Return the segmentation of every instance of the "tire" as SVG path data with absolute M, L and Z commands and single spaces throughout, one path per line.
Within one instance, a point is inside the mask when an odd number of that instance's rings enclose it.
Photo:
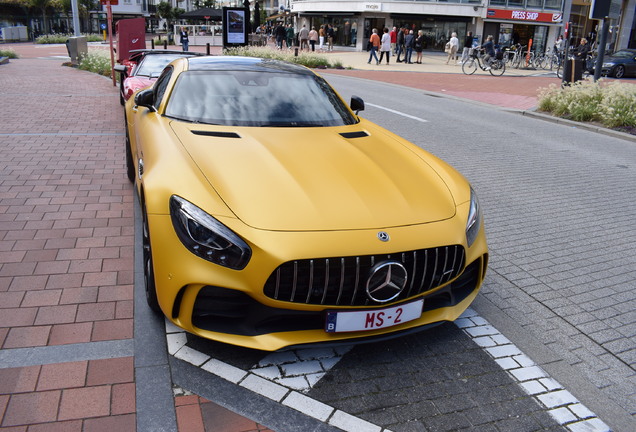
M 145 204 L 142 204 L 142 237 L 143 259 L 144 283 L 146 298 L 148 305 L 152 311 L 158 314 L 162 314 L 157 298 L 155 281 L 154 276 L 154 269 L 152 257 L 148 219 Z
M 503 61 L 499 60 L 495 60 L 491 63 L 491 67 L 489 71 L 491 75 L 496 76 L 502 76 L 505 71 L 505 64 Z
M 466 62 L 462 64 L 462 70 L 464 74 L 471 75 L 475 73 L 477 69 L 477 61 L 473 58 L 469 58 Z
M 130 143 L 128 129 L 126 122 L 125 128 L 126 126 L 125 145 L 126 163 L 127 177 L 130 182 L 134 184 L 135 178 L 135 170 Z
M 560 65 L 557 67 L 556 74 L 559 79 L 561 79 L 563 78 L 563 69 L 562 65 Z
M 625 75 L 625 67 L 622 65 L 617 65 L 613 72 L 613 76 L 616 78 L 623 78 Z

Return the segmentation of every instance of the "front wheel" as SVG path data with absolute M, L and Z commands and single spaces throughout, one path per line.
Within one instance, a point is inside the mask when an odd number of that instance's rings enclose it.
M 624 77 L 625 73 L 625 68 L 623 65 L 619 65 L 615 68 L 614 73 L 614 77 L 616 78 L 620 78 Z
M 505 71 L 505 63 L 501 60 L 494 60 L 491 64 L 491 66 L 489 72 L 494 76 L 502 76 Z
M 142 237 L 143 259 L 144 285 L 147 303 L 152 311 L 158 314 L 162 314 L 157 297 L 154 275 L 154 270 L 148 221 L 147 212 L 144 204 L 142 204 Z
M 477 69 L 477 63 L 475 59 L 470 57 L 467 61 L 462 64 L 462 70 L 464 74 L 471 75 L 475 73 Z
M 561 64 L 560 64 L 557 68 L 556 74 L 559 79 L 562 79 L 563 77 L 563 68 Z
M 129 137 L 128 128 L 126 123 L 125 128 L 126 128 L 125 143 L 125 149 L 126 161 L 127 177 L 130 182 L 134 184 L 135 178 L 135 170 L 132 153 Z

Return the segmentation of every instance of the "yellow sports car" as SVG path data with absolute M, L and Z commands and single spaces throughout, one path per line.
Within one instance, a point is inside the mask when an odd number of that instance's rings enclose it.
M 310 70 L 294 64 L 253 58 L 219 56 L 182 58 L 169 64 L 152 88 L 140 91 L 126 103 L 126 145 L 128 177 L 136 183 L 142 208 L 145 286 L 149 305 L 178 326 L 201 337 L 261 350 L 278 350 L 286 347 L 324 343 L 331 344 L 373 341 L 405 334 L 445 321 L 453 321 L 474 301 L 486 273 L 488 254 L 481 213 L 475 194 L 467 180 L 444 162 L 398 136 L 356 115 L 365 103 L 354 95 L 349 108 L 327 82 Z

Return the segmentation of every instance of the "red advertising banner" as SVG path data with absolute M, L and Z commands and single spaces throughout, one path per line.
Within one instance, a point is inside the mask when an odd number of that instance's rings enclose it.
M 113 6 L 118 5 L 118 0 L 110 0 L 110 5 Z M 101 5 L 107 5 L 107 0 L 101 0 Z
M 499 19 L 523 21 L 533 22 L 554 23 L 562 23 L 562 13 L 550 13 L 536 12 L 524 10 L 511 10 L 489 9 L 487 11 L 487 18 L 492 19 Z

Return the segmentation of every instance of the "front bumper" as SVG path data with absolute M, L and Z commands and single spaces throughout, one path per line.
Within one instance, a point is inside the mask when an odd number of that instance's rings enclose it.
M 398 336 L 408 330 L 458 318 L 475 298 L 483 281 L 487 267 L 488 255 L 483 226 L 471 249 L 465 246 L 464 222 L 453 219 L 432 224 L 387 229 L 391 237 L 389 244 L 377 241 L 377 231 L 316 232 L 300 233 L 254 231 L 243 237 L 251 239 L 252 259 L 245 269 L 238 271 L 217 266 L 193 255 L 182 246 L 175 234 L 169 216 L 149 215 L 149 220 L 158 300 L 163 311 L 170 321 L 189 332 L 205 338 L 251 348 L 272 351 L 290 346 L 348 341 L 357 342 L 362 338 L 372 339 L 388 335 Z M 344 257 L 369 254 L 390 254 L 427 247 L 433 248 L 457 243 L 464 251 L 462 270 L 449 281 L 441 281 L 440 285 L 388 303 L 359 305 L 295 303 L 288 298 L 282 300 L 273 298 L 264 292 L 267 281 L 279 266 L 290 261 L 337 256 Z M 420 298 L 424 299 L 422 314 L 419 319 L 391 327 L 362 332 L 330 333 L 325 332 L 326 312 L 336 310 L 363 310 L 383 308 Z

